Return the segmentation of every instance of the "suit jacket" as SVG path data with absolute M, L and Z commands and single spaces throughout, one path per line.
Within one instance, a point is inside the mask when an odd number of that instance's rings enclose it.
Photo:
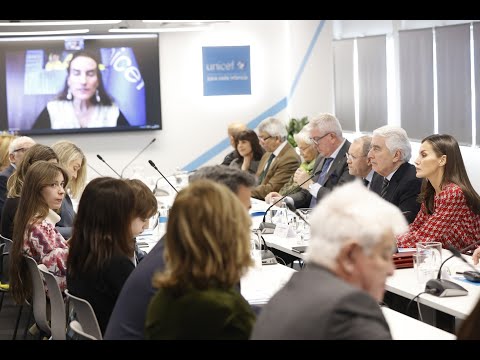
M 300 158 L 293 147 L 288 142 L 271 164 L 268 171 L 261 184 L 254 188 L 252 192 L 252 197 L 259 199 L 264 200 L 267 194 L 271 192 L 278 192 L 294 173 L 300 165 Z M 256 175 L 260 176 L 272 152 L 266 152 L 262 157 L 260 161 Z
M 331 165 L 324 182 L 319 190 L 317 194 L 317 203 L 327 194 L 331 192 L 336 186 L 354 180 L 356 177 L 349 174 L 347 162 L 345 155 L 351 144 L 347 139 Z M 295 208 L 309 208 L 312 196 L 308 190 L 301 188 L 300 190 L 290 195 L 290 196 L 294 201 Z M 325 158 L 320 156 L 318 156 L 314 168 L 314 173 L 321 171 Z M 312 180 L 316 183 L 320 175 L 319 173 Z
M 12 174 L 15 170 L 15 168 L 10 164 L 7 168 L 0 172 L 0 213 L 1 215 L 2 211 L 5 201 L 7 197 L 7 183 L 8 179 Z
M 420 208 L 420 203 L 416 200 L 421 189 L 422 179 L 416 177 L 416 171 L 415 166 L 409 163 L 403 163 L 397 170 L 391 179 L 384 198 L 386 200 L 397 206 L 403 213 L 409 223 L 412 223 L 416 216 Z M 383 177 L 376 172 L 373 177 L 370 189 L 380 195 L 383 183 Z
M 344 281 L 325 268 L 314 264 L 309 264 L 302 271 L 295 273 L 283 288 L 279 290 L 263 308 L 258 317 L 250 339 L 299 340 L 346 340 L 377 339 L 392 340 L 388 325 L 376 300 L 364 291 Z

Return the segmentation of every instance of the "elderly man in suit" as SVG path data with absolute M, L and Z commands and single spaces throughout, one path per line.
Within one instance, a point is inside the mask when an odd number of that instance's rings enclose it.
M 350 175 L 356 176 L 361 178 L 365 186 L 370 189 L 372 179 L 373 179 L 374 172 L 372 168 L 370 159 L 368 157 L 368 153 L 370 149 L 372 136 L 365 135 L 360 137 L 353 140 L 346 155 L 348 168 Z
M 365 188 L 360 181 L 356 180 L 337 188 L 324 198 L 313 211 L 311 217 L 311 234 L 310 243 L 305 255 L 307 266 L 301 271 L 294 274 L 286 285 L 275 294 L 260 313 L 251 335 L 252 339 L 296 340 L 301 339 L 332 340 L 391 339 L 389 328 L 378 304 L 383 299 L 386 278 L 394 273 L 392 254 L 396 241 L 395 236 L 407 231 L 407 222 L 398 208 Z
M 280 120 L 271 117 L 264 120 L 259 124 L 258 131 L 260 143 L 266 152 L 261 158 L 256 175 L 258 176 L 258 185 L 252 190 L 252 197 L 263 200 L 271 192 L 278 192 L 294 173 L 300 164 L 300 158 L 293 147 L 287 142 L 287 132 L 285 124 Z
M 343 138 L 342 128 L 338 120 L 334 115 L 327 113 L 323 113 L 309 122 L 310 136 L 316 147 L 319 153 L 314 168 L 314 172 L 315 176 L 310 180 L 306 181 L 310 176 L 306 171 L 300 168 L 296 170 L 294 181 L 298 184 L 303 184 L 299 190 L 290 195 L 296 208 L 305 208 L 314 207 L 320 199 L 330 192 L 336 186 L 352 180 L 356 177 L 349 174 L 346 155 L 347 151 L 351 145 L 349 141 Z M 280 194 L 268 194 L 272 197 L 276 197 Z
M 9 150 L 9 155 L 10 165 L 0 173 L 0 214 L 1 214 L 6 199 L 7 193 L 7 183 L 8 179 L 19 165 L 23 158 L 26 151 L 36 143 L 32 138 L 26 136 L 22 136 L 15 139 L 10 143 Z
M 397 126 L 386 125 L 373 131 L 371 146 L 368 156 L 375 172 L 370 189 L 378 194 L 386 200 L 397 206 L 403 213 L 409 224 L 414 220 L 420 208 L 420 203 L 416 200 L 421 189 L 422 180 L 416 177 L 416 171 L 415 166 L 409 163 L 411 156 L 411 145 L 405 130 Z

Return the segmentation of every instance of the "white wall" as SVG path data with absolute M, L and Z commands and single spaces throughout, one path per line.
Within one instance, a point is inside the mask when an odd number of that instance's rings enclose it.
M 217 24 L 212 31 L 198 32 L 160 33 L 160 68 L 163 129 L 159 131 L 43 136 L 34 137 L 36 141 L 49 145 L 60 139 L 68 139 L 80 146 L 86 154 L 89 163 L 103 175 L 115 175 L 107 166 L 97 159 L 96 154 L 100 154 L 118 173 L 144 147 L 155 137 L 157 141 L 134 162 L 124 175 L 131 176 L 135 167 L 144 167 L 140 170 L 150 182 L 160 176 L 147 164 L 150 158 L 165 175 L 171 174 L 178 167 L 183 167 L 226 138 L 227 123 L 234 121 L 250 122 L 289 94 L 293 80 L 320 22 L 321 21 L 235 21 L 225 24 Z M 286 110 L 274 115 L 286 121 L 292 116 L 313 115 L 323 111 L 333 111 L 333 80 L 331 42 L 331 22 L 327 20 L 291 99 L 290 116 Z M 233 46 L 237 45 L 250 45 L 252 90 L 252 95 L 220 96 L 203 96 L 202 46 Z M 227 148 L 203 165 L 218 164 L 231 149 Z M 89 178 L 99 176 L 89 169 Z
M 217 24 L 213 31 L 203 32 L 164 33 L 160 35 L 160 69 L 163 130 L 150 132 L 132 132 L 109 134 L 91 134 L 44 136 L 35 137 L 36 141 L 49 145 L 58 140 L 65 138 L 75 142 L 84 150 L 91 165 L 104 175 L 115 175 L 95 155 L 100 154 L 119 172 L 154 136 L 157 140 L 124 174 L 131 177 L 134 167 L 142 167 L 141 171 L 150 182 L 159 177 L 147 162 L 151 158 L 166 175 L 170 174 L 178 167 L 182 168 L 225 139 L 227 124 L 232 121 L 250 122 L 285 97 L 289 96 L 294 80 L 321 21 L 317 20 L 301 21 L 260 21 L 233 21 L 227 24 Z M 332 53 L 333 21 L 326 21 L 313 48 L 286 109 L 274 115 L 286 121 L 291 117 L 313 116 L 321 112 L 333 112 L 333 76 Z M 251 55 L 252 95 L 203 97 L 202 46 L 228 46 L 232 45 L 250 45 Z M 476 189 L 480 192 L 480 170 L 477 164 L 480 152 L 478 148 L 462 147 L 462 152 L 470 178 Z M 389 27 L 387 21 L 368 21 L 357 23 L 349 21 L 339 25 L 335 22 L 337 33 L 342 29 L 350 34 L 354 33 L 354 25 L 362 24 L 362 30 L 369 22 L 374 33 Z M 218 164 L 230 149 L 228 148 L 201 165 Z M 413 143 L 412 161 L 416 158 L 419 144 Z M 401 23 L 403 27 L 421 26 L 422 24 Z M 89 179 L 98 176 L 93 171 L 89 171 Z M 354 138 L 360 134 L 347 134 L 348 139 Z

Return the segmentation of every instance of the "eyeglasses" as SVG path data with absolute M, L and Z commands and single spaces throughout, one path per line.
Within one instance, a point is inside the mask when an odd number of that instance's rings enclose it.
M 322 139 L 328 135 L 331 134 L 329 133 L 331 132 L 327 133 L 324 135 L 320 137 L 316 137 L 310 138 L 314 143 L 316 145 L 318 145 L 321 139 Z
M 345 157 L 348 158 L 346 159 L 352 161 L 357 159 L 359 158 L 366 157 L 366 155 L 355 156 L 348 153 L 345 153 Z
M 264 138 L 260 137 L 259 136 L 259 140 L 263 141 L 264 142 L 272 137 L 273 136 L 269 136 Z

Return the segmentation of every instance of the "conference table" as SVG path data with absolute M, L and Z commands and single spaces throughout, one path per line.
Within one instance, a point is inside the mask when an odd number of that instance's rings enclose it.
M 285 285 L 296 271 L 289 267 L 279 264 L 272 265 L 260 265 L 252 266 L 245 275 L 241 278 L 241 293 L 250 304 L 261 307 L 268 303 L 272 296 Z M 382 307 L 382 311 L 389 325 L 393 339 L 403 340 L 404 339 L 419 340 L 434 339 L 451 340 L 456 339 L 454 335 L 389 308 Z M 142 250 L 149 252 L 158 241 L 164 234 L 166 229 L 165 224 L 156 222 L 156 227 L 155 225 L 148 229 L 137 238 L 137 242 Z M 299 254 L 291 250 L 291 246 L 298 246 L 298 239 L 294 238 L 283 238 L 270 234 L 264 236 L 268 245 L 291 254 L 296 255 L 302 260 L 304 254 Z M 252 209 L 249 211 L 252 216 L 253 228 L 262 220 L 258 213 L 258 200 L 252 199 Z M 265 208 L 266 204 L 262 202 L 261 206 Z
M 442 271 L 442 278 L 446 278 L 462 286 L 468 290 L 468 295 L 464 296 L 448 297 L 439 297 L 426 293 L 420 295 L 417 299 L 421 305 L 422 312 L 428 313 L 424 320 L 436 326 L 436 318 L 439 312 L 451 317 L 455 324 L 453 329 L 448 329 L 453 332 L 460 322 L 469 315 L 480 299 L 480 283 L 475 283 L 468 281 L 456 273 L 471 270 L 471 267 L 461 260 L 457 258 L 453 257 L 446 262 L 442 269 L 449 271 L 451 276 Z M 425 289 L 424 285 L 420 285 L 417 280 L 414 268 L 395 269 L 393 276 L 388 277 L 386 281 L 386 291 L 396 296 L 409 300 L 415 297 Z M 268 246 L 275 249 L 303 260 L 306 254 L 296 252 L 291 248 L 303 245 L 308 247 L 308 241 L 301 240 L 299 236 L 286 237 L 273 234 L 262 234 L 263 238 Z M 258 226 L 262 222 L 264 213 L 268 206 L 264 201 L 256 200 L 252 202 L 252 211 L 255 216 L 253 219 L 253 227 Z M 450 251 L 442 249 L 442 259 L 445 260 L 452 255 Z M 473 263 L 470 256 L 464 256 L 464 259 L 473 267 Z M 480 266 L 476 267 L 480 270 Z

